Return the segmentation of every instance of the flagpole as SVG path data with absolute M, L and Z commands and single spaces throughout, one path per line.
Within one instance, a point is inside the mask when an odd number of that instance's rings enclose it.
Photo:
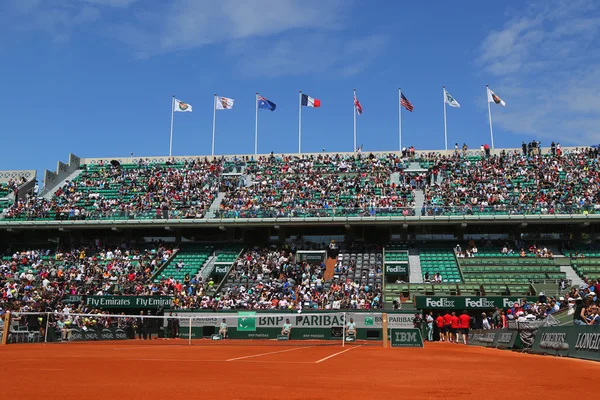
M 447 129 L 446 112 L 446 93 L 445 86 L 443 86 L 443 91 L 444 111 L 444 129 L 445 143 L 445 147 L 446 153 L 448 150 Z
M 356 117 L 357 113 L 356 100 L 356 90 L 354 87 L 354 97 L 353 101 L 354 107 L 353 106 L 354 113 L 353 111 L 354 121 L 354 129 L 353 133 L 354 143 L 354 147 L 353 152 L 357 151 L 357 128 Z
M 490 86 L 486 85 L 486 100 L 488 109 L 489 121 L 490 130 L 491 142 L 492 149 L 494 149 L 495 148 L 494 143 L 493 129 L 492 124 L 492 120 L 490 104 L 488 97 L 489 95 L 489 87 Z
M 399 120 L 399 150 L 401 153 L 402 149 L 402 115 L 401 96 L 401 88 L 399 88 L 398 90 L 398 94 Z
M 302 91 L 299 91 L 299 117 L 298 136 L 298 153 L 301 154 L 301 147 L 302 127 Z
M 254 154 L 257 155 L 258 151 L 258 103 L 258 97 L 259 95 L 257 91 L 256 93 L 255 106 L 255 139 Z
M 215 150 L 215 141 L 216 121 L 216 107 L 217 95 L 215 92 L 214 96 L 213 109 L 213 117 L 212 136 L 212 148 L 211 155 L 214 156 Z
M 172 157 L 172 151 L 173 135 L 174 115 L 175 96 L 173 95 L 172 99 L 171 114 L 170 135 L 169 155 L 169 157 Z

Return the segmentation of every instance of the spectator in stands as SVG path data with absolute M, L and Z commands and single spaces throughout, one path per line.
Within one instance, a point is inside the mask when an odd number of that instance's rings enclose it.
M 586 315 L 586 308 L 583 303 L 583 299 L 581 297 L 577 297 L 575 300 L 575 311 L 573 315 L 573 321 L 574 325 L 579 325 L 586 326 L 588 325 L 588 321 Z

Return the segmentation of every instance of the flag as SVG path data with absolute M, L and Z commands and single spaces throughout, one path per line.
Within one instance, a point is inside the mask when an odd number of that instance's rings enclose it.
M 500 98 L 488 87 L 487 90 L 487 95 L 489 104 L 490 103 L 501 104 L 499 105 L 505 106 L 505 101 L 504 101 Z
M 444 89 L 445 98 L 444 100 L 449 106 L 457 108 L 460 108 L 460 104 L 453 98 L 453 96 Z
M 321 106 L 321 102 L 319 99 L 315 99 L 307 95 L 303 94 L 302 93 L 301 105 L 304 106 L 313 107 L 317 108 Z
M 272 102 L 261 96 L 258 96 L 258 108 L 268 109 L 272 111 L 275 111 L 276 107 L 276 104 Z
M 221 110 L 232 109 L 234 104 L 234 99 L 223 97 L 217 96 L 216 108 L 217 110 Z
M 179 112 L 192 112 L 192 107 L 191 105 L 176 99 L 175 98 L 174 106 L 174 110 L 172 111 Z
M 354 99 L 354 104 L 356 108 L 357 114 L 360 115 L 363 113 L 363 110 L 361 105 L 355 94 Z
M 401 93 L 401 104 L 404 108 L 410 112 L 411 112 L 415 109 L 414 108 L 411 102 L 405 97 L 403 93 Z

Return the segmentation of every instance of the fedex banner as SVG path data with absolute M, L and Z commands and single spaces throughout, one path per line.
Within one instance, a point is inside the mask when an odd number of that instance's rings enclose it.
M 495 309 L 496 307 L 504 309 L 510 308 L 524 300 L 531 302 L 538 300 L 534 297 L 524 297 L 508 296 L 506 297 L 492 296 L 415 296 L 415 304 L 417 309 L 424 310 L 438 309 L 445 310 L 451 310 L 455 309 L 459 310 L 488 309 Z

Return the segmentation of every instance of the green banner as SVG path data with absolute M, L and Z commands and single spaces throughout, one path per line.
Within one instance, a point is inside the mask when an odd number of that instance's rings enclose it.
M 173 298 L 169 296 L 85 296 L 85 304 L 91 307 L 105 309 L 110 309 L 131 308 L 135 309 L 146 308 L 144 309 L 153 308 L 157 308 L 161 307 L 166 308 L 170 308 L 172 305 Z
M 385 271 L 386 275 L 406 275 L 409 273 L 409 269 L 408 264 L 386 264 L 385 267 Z
M 521 303 L 524 299 L 530 302 L 534 302 L 538 299 L 535 297 L 524 297 L 508 296 L 504 297 L 498 296 L 415 296 L 415 304 L 417 309 L 424 310 L 440 309 L 441 310 L 452 310 L 495 309 L 496 307 L 505 309 L 513 307 L 514 303 Z
M 411 329 L 392 329 L 390 337 L 390 344 L 392 348 L 399 347 L 423 347 L 423 342 L 420 330 L 415 328 Z
M 502 330 L 498 330 L 493 347 L 503 349 L 507 349 L 522 348 L 523 346 L 518 331 Z
M 242 331 L 256 331 L 256 312 L 238 312 L 237 323 L 237 331 L 241 332 Z
M 600 361 L 600 326 L 595 325 L 593 326 L 568 326 L 542 327 L 537 331 L 533 345 L 533 352 L 541 354 L 547 354 L 565 356 L 582 359 Z
M 470 330 L 468 337 L 468 344 L 473 345 L 487 347 L 493 347 L 493 344 L 496 338 L 496 332 L 493 330 Z

